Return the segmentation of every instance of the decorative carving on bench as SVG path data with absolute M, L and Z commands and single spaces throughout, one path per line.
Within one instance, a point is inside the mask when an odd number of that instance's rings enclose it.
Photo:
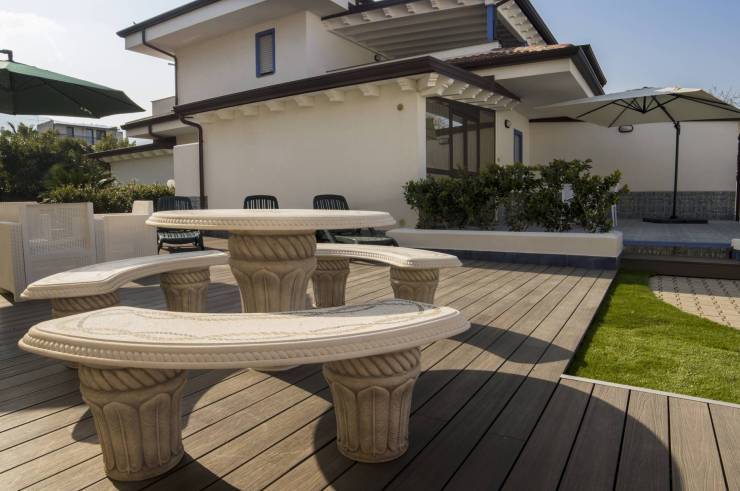
M 107 474 L 114 479 L 124 481 L 140 481 L 162 474 L 176 465 L 184 455 L 181 435 L 181 412 L 180 407 L 182 392 L 186 379 L 184 370 L 159 370 L 134 368 L 116 369 L 102 369 L 80 366 L 78 371 L 82 396 L 90 408 L 102 449 Z
M 403 269 L 395 267 L 391 267 L 390 272 L 390 279 L 395 298 L 411 300 L 428 303 L 433 303 L 435 294 L 439 279 L 439 269 Z
M 353 460 L 369 463 L 385 462 L 400 457 L 408 448 L 409 421 L 413 388 L 420 371 L 420 350 L 416 348 L 397 352 L 355 359 L 330 362 L 323 365 L 323 374 L 331 388 L 337 424 L 337 445 L 342 454 Z
M 317 262 L 317 267 L 312 277 L 315 305 L 319 308 L 340 306 L 345 304 L 345 294 L 347 278 L 350 272 L 349 258 L 319 258 Z
M 210 281 L 210 268 L 202 268 L 174 271 L 160 274 L 160 285 L 164 293 L 168 310 L 172 311 L 187 312 L 205 312 L 206 308 L 207 292 Z
M 413 385 L 419 373 L 420 346 L 457 334 L 469 328 L 469 323 L 454 309 L 401 300 L 389 300 L 359 305 L 285 313 L 241 314 L 216 314 L 161 311 L 128 307 L 118 307 L 45 321 L 30 328 L 18 345 L 26 351 L 79 364 L 82 395 L 90 406 L 105 458 L 106 471 L 111 478 L 122 480 L 143 480 L 159 475 L 174 467 L 183 455 L 180 426 L 180 406 L 186 369 L 263 368 L 322 363 L 335 400 L 340 450 L 350 458 L 365 462 L 380 462 L 396 458 L 408 448 L 408 427 Z
M 305 308 L 307 285 L 316 267 L 315 249 L 316 245 L 314 232 L 231 232 L 229 239 L 229 248 L 231 255 L 229 262 L 233 273 L 239 285 L 243 309 L 246 312 L 276 312 L 301 310 Z
M 53 318 L 58 318 L 90 311 L 116 306 L 120 304 L 120 299 L 118 291 L 109 293 L 105 293 L 98 295 L 76 297 L 56 298 L 51 299 L 52 312 Z

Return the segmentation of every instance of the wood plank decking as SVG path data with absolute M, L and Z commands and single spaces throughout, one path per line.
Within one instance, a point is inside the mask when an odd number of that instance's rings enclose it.
M 188 489 L 459 489 L 740 489 L 740 408 L 561 377 L 610 284 L 613 272 L 535 266 L 469 262 L 463 267 L 443 272 L 437 302 L 461 309 L 474 324 L 470 330 L 454 338 L 423 347 L 423 371 L 414 391 L 410 449 L 401 459 L 381 465 L 356 464 L 340 455 L 334 443 L 335 425 L 330 394 L 318 366 L 306 366 L 274 375 L 250 370 L 191 372 L 183 402 L 185 458 L 176 469 L 158 480 L 116 485 L 106 479 L 92 419 L 79 394 L 76 372 L 54 362 L 18 350 L 16 342 L 30 325 L 50 317 L 50 308 L 44 301 L 11 305 L 0 298 L 0 489 Z M 354 303 L 391 296 L 387 268 L 353 263 L 347 302 Z M 208 310 L 234 312 L 239 308 L 238 293 L 227 266 L 213 268 Z M 131 284 L 121 292 L 124 304 L 163 309 L 164 301 L 155 279 L 144 284 Z

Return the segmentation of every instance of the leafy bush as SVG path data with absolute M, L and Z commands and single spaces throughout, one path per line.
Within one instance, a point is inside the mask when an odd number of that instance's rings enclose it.
M 466 228 L 495 229 L 499 221 L 504 221 L 509 230 L 522 231 L 531 226 L 539 226 L 548 231 L 566 231 L 576 224 L 591 232 L 604 232 L 612 229 L 610 209 L 627 190 L 626 186 L 616 190 L 621 174 L 617 171 L 608 176 L 595 176 L 590 174 L 590 160 L 555 160 L 544 166 L 528 166 L 521 164 L 506 166 L 492 165 L 484 169 L 477 175 L 470 175 L 459 170 L 451 177 L 431 177 L 406 183 L 404 187 L 404 196 L 407 202 L 419 215 L 418 228 L 434 228 L 455 229 Z M 572 186 L 574 198 L 565 202 L 562 198 L 562 192 L 565 185 Z M 500 213 L 504 215 L 503 220 L 498 220 Z
M 17 128 L 9 124 L 10 129 L 0 129 L 0 201 L 19 200 L 33 200 L 42 193 L 66 184 L 100 186 L 109 185 L 112 181 L 108 164 L 86 156 L 91 152 L 131 146 L 127 139 L 119 140 L 110 135 L 100 139 L 92 146 L 78 139 L 63 137 L 52 131 L 40 132 L 21 123 Z
M 90 185 L 76 186 L 67 184 L 51 190 L 43 194 L 43 201 L 51 203 L 93 202 L 94 213 L 127 213 L 131 211 L 133 202 L 137 200 L 155 201 L 162 196 L 170 196 L 174 194 L 174 190 L 163 184 L 141 184 L 131 183 L 129 184 L 106 187 L 98 187 Z

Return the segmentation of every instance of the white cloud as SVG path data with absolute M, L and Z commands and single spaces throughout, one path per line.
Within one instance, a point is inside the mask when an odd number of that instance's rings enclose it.
M 56 40 L 65 33 L 65 28 L 52 19 L 28 12 L 13 12 L 0 10 L 0 48 L 14 49 L 17 61 L 22 61 L 19 57 L 22 52 L 23 47 L 30 47 L 36 53 L 45 52 L 59 62 L 64 58 Z

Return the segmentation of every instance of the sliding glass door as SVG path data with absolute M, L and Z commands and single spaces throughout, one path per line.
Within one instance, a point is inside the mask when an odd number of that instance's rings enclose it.
M 482 166 L 493 164 L 495 157 L 495 112 L 465 104 L 431 97 L 427 102 L 426 129 L 427 174 L 451 175 L 455 169 L 474 174 L 478 173 Z

